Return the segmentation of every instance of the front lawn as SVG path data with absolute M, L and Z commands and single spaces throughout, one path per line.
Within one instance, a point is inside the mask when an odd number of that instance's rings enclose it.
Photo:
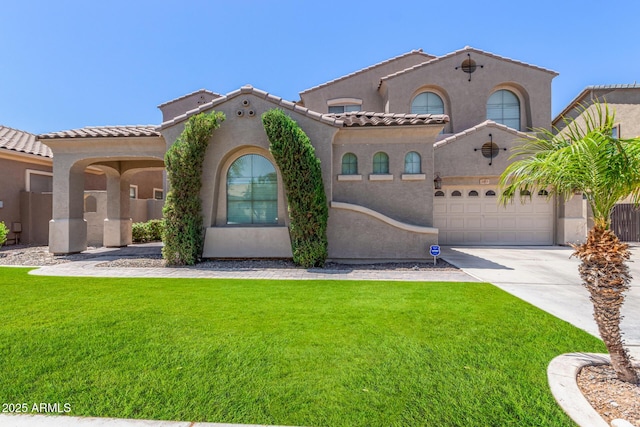
M 70 415 L 175 420 L 314 426 L 573 426 L 554 401 L 547 384 L 546 368 L 550 360 L 561 353 L 578 351 L 605 352 L 600 340 L 498 289 L 483 283 L 225 280 L 193 279 L 107 279 L 28 276 L 27 269 L 0 267 L 0 403 L 69 403 Z

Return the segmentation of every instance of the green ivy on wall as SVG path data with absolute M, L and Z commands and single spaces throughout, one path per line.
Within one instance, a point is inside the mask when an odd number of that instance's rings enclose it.
M 305 267 L 323 266 L 328 254 L 326 233 L 328 218 L 328 209 L 319 160 L 315 155 L 315 151 L 308 137 L 296 122 L 279 109 L 272 109 L 262 114 L 262 121 L 270 143 L 270 150 L 282 174 L 287 197 L 290 220 L 290 235 L 294 262 Z
M 225 118 L 223 112 L 214 112 L 207 114 L 201 113 L 189 118 L 183 131 L 174 144 L 170 147 L 165 156 L 165 164 L 169 185 L 169 189 L 163 210 L 165 225 L 162 237 L 164 245 L 162 253 L 167 265 L 193 265 L 201 258 L 204 242 L 204 234 L 200 195 L 202 170 L 206 150 L 213 131 L 218 128 Z

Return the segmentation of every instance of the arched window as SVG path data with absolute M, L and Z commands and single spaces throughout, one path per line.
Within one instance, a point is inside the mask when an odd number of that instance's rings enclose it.
M 487 104 L 487 119 L 503 124 L 515 130 L 520 130 L 520 103 L 518 97 L 512 92 L 508 90 L 498 90 L 489 97 Z
M 489 197 L 493 197 L 497 195 L 496 194 L 495 191 L 491 190 L 488 190 L 485 194 L 485 196 Z
M 478 197 L 479 195 L 478 191 L 474 190 L 471 190 L 468 194 L 469 197 Z
M 231 164 L 227 174 L 227 224 L 277 224 L 277 177 L 275 169 L 271 162 L 264 157 L 256 154 L 248 154 L 240 157 Z
M 438 197 L 444 197 L 445 195 L 445 193 L 443 191 L 439 190 L 435 192 L 435 196 Z
M 408 152 L 405 157 L 405 161 L 404 172 L 407 174 L 421 174 L 421 157 L 419 153 L 415 152 Z
M 411 114 L 444 114 L 444 104 L 440 96 L 435 93 L 431 92 L 422 92 L 415 97 L 412 102 L 411 107 Z
M 379 152 L 374 155 L 373 160 L 373 174 L 389 174 L 389 158 L 387 154 L 383 152 Z
M 342 158 L 342 175 L 357 175 L 358 172 L 357 157 L 354 153 L 345 153 Z
M 460 191 L 456 190 L 451 193 L 452 197 L 461 197 L 462 195 Z

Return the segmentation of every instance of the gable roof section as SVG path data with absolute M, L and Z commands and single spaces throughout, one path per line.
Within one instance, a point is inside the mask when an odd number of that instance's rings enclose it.
M 466 45 L 464 48 L 458 50 L 425 62 L 395 73 L 386 76 L 382 78 L 380 84 L 385 81 L 410 72 L 420 68 L 432 65 L 445 60 L 462 53 L 475 53 L 527 67 L 552 74 L 552 75 L 557 76 L 557 72 L 544 68 L 495 54 L 478 49 Z
M 435 149 L 442 147 L 462 138 L 468 136 L 486 128 L 493 128 L 508 132 L 519 138 L 524 139 L 529 139 L 533 137 L 528 134 L 511 128 L 505 125 L 497 123 L 491 120 L 487 120 L 471 128 L 465 130 L 456 134 L 450 136 L 444 139 L 437 142 L 433 145 Z
M 145 137 L 162 136 L 157 130 L 157 126 L 153 125 L 129 125 L 125 126 L 93 126 L 81 128 L 38 135 L 38 139 L 82 138 L 118 137 Z
M 51 149 L 42 143 L 37 139 L 36 135 L 0 125 L 0 149 L 8 150 L 45 157 L 52 158 L 53 156 Z
M 376 68 L 390 63 L 399 59 L 412 55 L 419 54 L 424 56 L 426 60 L 435 58 L 434 56 L 424 53 L 421 49 L 417 49 L 397 56 L 375 64 L 351 73 L 316 86 L 313 87 L 300 92 L 300 95 L 322 88 L 335 83 L 339 81 L 347 79 L 371 70 Z
M 171 100 L 165 102 L 157 106 L 157 108 L 161 108 L 165 106 L 173 103 L 187 98 L 194 95 L 200 94 L 200 93 L 212 95 L 212 96 L 217 97 L 221 96 L 220 94 L 204 89 L 200 89 L 198 90 L 190 93 Z
M 563 117 L 579 106 L 584 101 L 586 97 L 594 91 L 601 90 L 606 90 L 608 91 L 624 89 L 640 89 L 640 84 L 636 83 L 631 84 L 622 84 L 600 85 L 592 85 L 588 86 L 573 99 L 552 121 L 552 126 L 556 127 L 559 122 L 561 122 Z
M 247 85 L 198 107 L 161 124 L 157 129 L 161 130 L 172 126 L 186 120 L 196 114 L 207 111 L 227 101 L 244 94 L 250 94 L 266 100 L 281 108 L 292 111 L 332 126 L 337 127 L 380 126 L 415 125 L 448 123 L 449 118 L 445 115 L 436 115 L 396 114 L 365 112 L 353 112 L 342 114 L 322 114 L 250 86 Z

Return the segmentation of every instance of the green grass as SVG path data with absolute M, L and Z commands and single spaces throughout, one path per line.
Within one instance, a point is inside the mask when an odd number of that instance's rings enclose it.
M 68 278 L 29 276 L 26 269 L 0 268 L 0 403 L 69 402 L 72 415 L 177 420 L 317 426 L 552 426 L 573 425 L 554 401 L 547 384 L 546 367 L 552 358 L 564 352 L 606 350 L 599 340 L 486 283 L 411 283 L 356 281 L 308 281 Z

